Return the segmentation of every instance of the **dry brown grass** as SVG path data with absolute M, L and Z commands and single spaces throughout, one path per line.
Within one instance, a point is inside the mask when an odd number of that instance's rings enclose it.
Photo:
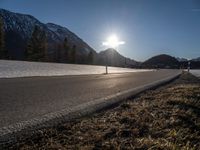
M 83 118 L 75 121 L 66 123 L 53 128 L 44 129 L 39 131 L 38 133 L 23 141 L 21 141 L 17 144 L 9 148 L 18 149 L 79 149 L 88 150 L 92 149 L 96 150 L 101 149 L 107 150 L 108 149 L 176 149 L 184 150 L 195 149 L 200 149 L 200 83 L 197 79 L 190 75 L 184 74 L 181 78 L 166 86 L 153 90 L 148 91 L 142 94 L 135 99 L 126 101 L 117 107 L 94 115 L 90 117 Z

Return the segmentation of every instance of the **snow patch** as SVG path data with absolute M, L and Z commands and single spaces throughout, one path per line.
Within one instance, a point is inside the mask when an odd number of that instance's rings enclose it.
M 191 73 L 197 77 L 200 78 L 200 70 L 190 70 Z
M 67 64 L 51 63 L 28 62 L 26 61 L 16 61 L 0 60 L 0 78 L 9 78 L 22 77 L 41 76 L 54 76 L 73 75 L 78 75 L 97 74 L 101 74 L 105 73 L 105 66 L 84 65 Z M 119 68 L 120 67 L 118 67 L 108 67 L 108 72 L 111 73 L 116 73 L 135 72 L 140 72 L 151 71 L 153 70 L 141 69 Z

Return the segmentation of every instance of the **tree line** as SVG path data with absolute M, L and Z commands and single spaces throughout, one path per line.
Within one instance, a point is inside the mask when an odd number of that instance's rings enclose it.
M 94 55 L 92 51 L 89 52 L 87 56 L 80 56 L 82 55 L 78 54 L 77 50 L 77 46 L 75 45 L 70 46 L 70 44 L 67 38 L 68 37 L 65 37 L 63 43 L 59 43 L 56 48 L 57 50 L 55 54 L 54 53 L 56 62 L 74 63 L 84 63 L 93 64 L 94 59 Z M 84 59 L 82 58 L 84 57 Z
M 5 47 L 5 41 L 4 26 L 3 21 L 1 17 L 0 18 L 0 59 L 8 59 L 8 52 Z
M 57 44 L 57 50 L 55 54 L 55 58 L 57 62 L 63 62 L 72 63 L 76 63 L 77 61 L 77 50 L 76 45 L 73 45 L 71 48 L 68 42 L 68 40 L 65 36 L 63 43 L 61 43 Z
M 24 52 L 25 60 L 32 61 L 52 61 L 49 57 L 47 36 L 45 30 L 40 27 L 36 25 L 33 30 L 32 34 L 28 42 Z M 54 55 L 54 59 L 53 61 L 57 62 L 72 63 L 79 63 L 79 57 L 80 57 L 77 52 L 77 47 L 76 45 L 70 46 L 68 39 L 65 37 L 63 42 L 59 43 L 55 49 L 56 49 Z M 9 59 L 9 53 L 5 45 L 5 37 L 4 26 L 2 18 L 0 18 L 0 59 Z M 92 51 L 90 51 L 86 57 L 86 63 L 91 64 L 93 64 L 94 55 Z
M 25 50 L 25 59 L 31 61 L 46 61 L 48 60 L 47 43 L 46 33 L 38 26 L 35 26 L 33 32 Z

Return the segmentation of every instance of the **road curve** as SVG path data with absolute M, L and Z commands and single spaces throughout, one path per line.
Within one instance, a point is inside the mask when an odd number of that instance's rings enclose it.
M 132 88 L 136 88 L 171 76 L 176 75 L 181 71 L 178 70 L 158 70 L 156 71 L 144 72 L 102 75 L 91 75 L 69 76 L 45 77 L 35 77 L 3 79 L 0 79 L 0 128 L 14 124 L 18 122 L 24 121 L 45 115 L 46 114 L 50 113 L 64 109 L 72 108 L 82 104 L 94 101 L 94 100 L 118 93 Z

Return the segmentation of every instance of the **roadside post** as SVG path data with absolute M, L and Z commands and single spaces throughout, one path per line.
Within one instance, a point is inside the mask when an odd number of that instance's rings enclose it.
M 189 60 L 188 62 L 188 72 L 190 72 L 190 64 L 191 64 Z
M 126 43 L 123 41 L 119 41 L 118 37 L 115 35 L 113 35 L 109 37 L 106 42 L 103 42 L 102 45 L 107 46 L 109 48 L 114 48 L 112 49 L 119 47 L 117 46 L 122 45 Z M 105 66 L 106 70 L 106 74 L 108 74 L 108 56 L 106 56 L 106 68 Z M 126 66 L 126 58 L 125 61 L 125 65 L 123 66 Z

